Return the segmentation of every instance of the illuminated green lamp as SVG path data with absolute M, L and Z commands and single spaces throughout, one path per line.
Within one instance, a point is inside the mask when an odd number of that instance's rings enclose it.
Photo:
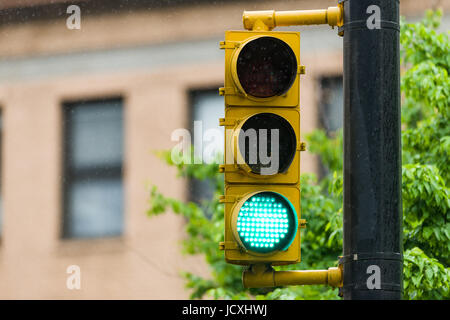
M 298 226 L 298 221 L 296 212 L 292 205 L 285 197 L 278 193 L 272 192 L 259 192 L 248 198 L 242 205 L 239 211 L 236 224 L 236 229 L 241 243 L 247 250 L 259 253 L 269 253 L 287 249 L 295 238 Z

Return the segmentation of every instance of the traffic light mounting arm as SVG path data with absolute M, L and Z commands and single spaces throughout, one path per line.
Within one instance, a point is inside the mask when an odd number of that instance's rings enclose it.
M 244 271 L 242 280 L 245 288 L 256 288 L 282 286 L 297 285 L 318 285 L 322 284 L 329 285 L 333 287 L 342 287 L 343 275 L 341 263 L 338 267 L 333 267 L 326 270 L 309 270 L 287 271 L 276 271 L 269 265 L 257 264 L 255 265 L 251 265 L 248 269 Z
M 314 10 L 304 10 L 282 11 L 267 10 L 265 11 L 244 11 L 243 16 L 243 24 L 245 29 L 253 31 L 268 31 L 278 26 L 310 25 L 328 24 L 332 27 L 338 26 L 339 27 L 343 26 L 343 6 L 340 2 L 337 7 L 329 7 L 328 9 Z

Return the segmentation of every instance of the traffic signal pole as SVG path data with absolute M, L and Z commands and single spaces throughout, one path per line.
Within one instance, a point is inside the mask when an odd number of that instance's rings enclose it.
M 344 280 L 343 293 L 344 299 L 402 299 L 402 246 L 401 231 L 402 213 L 401 194 L 400 99 L 399 52 L 399 1 L 375 0 L 345 0 L 344 5 L 344 138 L 344 230 L 343 255 Z M 379 11 L 381 18 L 378 27 L 373 20 L 375 28 L 369 29 L 367 8 L 375 5 L 374 9 Z

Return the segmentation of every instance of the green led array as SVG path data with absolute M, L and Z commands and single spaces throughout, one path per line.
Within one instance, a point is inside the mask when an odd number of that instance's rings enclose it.
M 286 245 L 286 242 L 290 242 L 293 228 L 294 221 L 292 211 L 287 201 L 279 195 L 274 193 L 264 192 L 264 193 L 253 196 L 246 201 L 240 209 L 237 220 L 237 230 L 241 240 L 247 249 L 260 252 L 268 252 L 278 250 Z

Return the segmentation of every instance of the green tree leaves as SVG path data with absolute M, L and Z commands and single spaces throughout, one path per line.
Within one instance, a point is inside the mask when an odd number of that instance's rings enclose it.
M 450 287 L 450 274 L 449 269 L 444 267 L 437 259 L 429 258 L 422 250 L 415 246 L 414 248 L 406 250 L 404 253 L 404 284 L 405 298 L 414 299 L 448 299 Z
M 401 29 L 402 61 L 405 68 L 401 84 L 403 94 L 402 117 L 403 132 L 402 137 L 403 164 L 402 175 L 402 186 L 404 229 L 404 286 L 405 298 L 416 299 L 433 299 L 450 298 L 449 289 L 450 237 L 450 204 L 448 183 L 450 176 L 449 167 L 450 125 L 449 109 L 450 99 L 450 44 L 446 33 L 438 34 L 435 29 L 439 24 L 441 13 L 428 11 L 424 21 L 417 24 L 406 24 L 403 20 Z

